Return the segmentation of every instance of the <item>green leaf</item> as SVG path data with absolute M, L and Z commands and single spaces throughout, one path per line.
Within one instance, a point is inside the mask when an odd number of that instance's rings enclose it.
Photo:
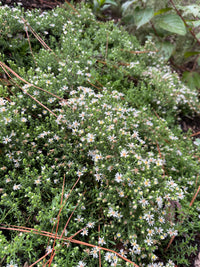
M 200 74 L 196 72 L 189 72 L 187 71 L 183 73 L 182 80 L 187 83 L 187 84 L 190 88 L 195 89 L 196 87 L 196 89 L 200 88 Z
M 143 25 L 149 22 L 154 15 L 154 10 L 153 8 L 149 8 L 141 9 L 138 7 L 134 10 L 134 16 L 135 24 L 137 25 L 137 29 L 138 29 Z
M 136 2 L 139 0 L 129 0 L 131 1 L 126 1 L 126 2 L 122 4 L 121 8 L 122 10 L 123 15 L 125 12 L 131 4 Z
M 105 4 L 105 0 L 93 0 L 93 6 L 94 10 L 98 10 L 99 9 Z
M 159 17 L 156 22 L 157 26 L 167 31 L 175 33 L 181 35 L 185 35 L 186 33 L 186 29 L 185 25 L 182 20 L 178 15 L 174 14 L 166 14 L 164 15 Z
M 114 245 L 116 245 L 116 243 L 114 241 L 108 240 L 108 242 Z
M 177 6 L 180 10 L 184 11 L 183 14 L 185 16 L 189 14 L 191 14 L 196 17 L 199 16 L 200 16 L 200 6 L 195 4 L 193 5 L 181 6 Z
M 199 40 L 200 38 L 200 31 L 197 35 L 196 33 L 196 36 Z
M 197 27 L 200 26 L 200 20 L 194 20 L 196 21 L 192 21 L 193 27 Z
M 169 42 L 160 42 L 162 43 L 158 43 L 160 52 L 161 55 L 167 60 L 170 58 L 174 50 L 175 46 L 176 45 L 174 45 Z
M 105 2 L 105 0 L 97 0 L 97 1 L 99 5 L 99 6 L 103 6 Z
M 111 0 L 106 0 L 105 3 L 106 4 L 110 4 L 116 6 L 118 5 L 115 1 Z
M 110 7 L 110 4 L 107 4 L 103 5 L 103 7 L 101 7 L 101 11 L 103 11 Z
M 155 12 L 154 15 L 155 16 L 165 13 L 173 9 L 171 8 L 164 8 L 162 9 L 161 9 Z
M 199 54 L 200 54 L 200 52 L 198 51 L 187 51 L 186 53 L 185 51 L 184 57 L 187 58 L 191 56 L 193 56 Z
M 98 8 L 100 8 L 100 5 L 97 0 L 93 0 L 93 8 L 95 12 Z
M 123 16 L 121 21 L 126 24 L 134 24 L 134 20 L 133 15 L 125 15 L 127 16 Z

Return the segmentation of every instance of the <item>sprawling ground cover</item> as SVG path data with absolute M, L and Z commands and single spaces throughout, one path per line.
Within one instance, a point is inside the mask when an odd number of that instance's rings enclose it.
M 173 262 L 188 264 L 183 255 L 195 251 L 191 241 L 200 228 L 199 217 L 198 195 L 194 197 L 199 185 L 199 157 L 198 142 L 194 145 L 189 134 L 184 136 L 177 122 L 180 113 L 191 115 L 199 110 L 198 93 L 183 85 L 162 59 L 158 57 L 154 45 L 148 42 L 142 47 L 135 38 L 116 26 L 111 22 L 103 23 L 97 22 L 89 10 L 84 7 L 78 10 L 66 6 L 49 12 L 29 11 L 25 13 L 19 8 L 0 7 L 0 22 L 3 26 L 0 37 L 2 78 L 0 105 L 1 178 L 0 182 L 1 192 L 0 210 L 1 214 L 0 253 L 3 266 L 23 266 L 26 262 L 30 265 L 42 257 L 36 266 L 46 266 L 45 261 L 52 260 L 52 266 L 132 266 L 133 262 L 139 266 L 175 266 Z M 181 246 L 181 255 L 176 247 Z M 172 245 L 166 250 L 171 239 Z

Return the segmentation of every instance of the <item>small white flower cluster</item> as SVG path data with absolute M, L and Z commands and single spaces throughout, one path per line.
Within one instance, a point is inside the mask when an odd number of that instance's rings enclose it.
M 92 14 L 83 10 L 80 15 L 72 13 L 64 16 L 64 10 L 55 9 L 52 13 L 35 11 L 35 15 L 27 10 L 26 16 L 30 21 L 32 27 L 42 35 L 49 35 L 53 32 L 60 37 L 55 51 L 60 54 L 62 59 L 55 60 L 54 54 L 42 49 L 35 56 L 38 68 L 30 68 L 25 74 L 23 68 L 18 69 L 21 76 L 25 76 L 30 83 L 22 86 L 23 93 L 16 93 L 17 102 L 12 102 L 0 97 L 0 140 L 6 149 L 4 166 L 0 169 L 5 174 L 5 190 L 10 187 L 15 199 L 25 191 L 30 204 L 27 214 L 40 208 L 38 221 L 46 227 L 47 222 L 51 226 L 58 222 L 56 212 L 60 203 L 61 178 L 65 173 L 66 179 L 64 197 L 69 204 L 63 212 L 64 216 L 68 216 L 75 206 L 76 197 L 71 197 L 71 186 L 76 179 L 76 195 L 82 203 L 76 211 L 72 226 L 73 231 L 80 227 L 80 238 L 93 244 L 84 260 L 79 260 L 83 252 L 73 252 L 77 267 L 85 267 L 90 259 L 93 265 L 105 246 L 114 245 L 118 253 L 124 258 L 145 262 L 142 266 L 155 267 L 164 266 L 154 253 L 163 240 L 177 235 L 180 224 L 178 220 L 179 207 L 183 207 L 192 194 L 196 179 L 195 174 L 199 172 L 198 159 L 192 157 L 193 151 L 187 153 L 187 145 L 182 145 L 185 141 L 177 130 L 173 130 L 164 115 L 172 110 L 173 114 L 177 114 L 181 105 L 194 109 L 198 101 L 197 93 L 182 85 L 175 74 L 169 68 L 156 63 L 156 55 L 153 51 L 143 55 L 150 65 L 140 64 L 139 55 L 126 54 L 123 49 L 128 51 L 137 49 L 138 44 L 133 42 L 133 38 L 110 23 L 105 27 L 95 22 Z M 22 21 L 19 9 L 13 8 L 11 13 L 6 7 L 6 16 L 16 23 L 13 27 L 29 30 L 29 26 Z M 120 266 L 124 264 L 116 254 L 106 251 L 101 261 L 110 266 Z M 126 78 L 139 77 L 145 82 L 139 88 Z M 98 58 L 104 53 L 108 38 L 108 53 L 107 62 L 99 62 Z M 113 61 L 124 58 L 128 63 L 113 67 Z M 43 106 L 29 98 L 29 93 L 37 101 L 41 101 Z M 154 104 L 158 109 L 159 115 L 152 112 Z M 46 253 L 52 253 L 52 246 L 47 246 Z M 104 64 L 101 76 L 98 64 Z M 173 262 L 169 261 L 165 266 L 174 267 Z M 97 232 L 98 219 L 102 230 Z M 41 198 L 48 199 L 50 203 L 43 203 Z M 17 266 L 12 261 L 6 267 Z M 95 40 L 91 41 L 88 37 L 95 36 Z M 12 38 L 12 34 L 7 33 L 7 38 Z M 47 89 L 45 94 L 39 87 Z M 151 99 L 151 103 L 145 103 L 146 99 Z M 65 230 L 65 236 L 72 232 Z M 11 202 L 6 199 L 3 205 Z M 70 248 L 70 242 L 64 243 Z M 53 95 L 58 94 L 59 100 Z M 135 100 L 139 96 L 141 101 Z M 188 178 L 190 172 L 194 173 Z M 87 196 L 83 195 L 84 190 Z

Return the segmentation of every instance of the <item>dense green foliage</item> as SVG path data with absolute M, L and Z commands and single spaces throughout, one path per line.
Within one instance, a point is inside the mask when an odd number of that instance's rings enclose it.
M 65 239 L 57 240 L 54 248 L 52 239 L 32 233 L 15 232 L 4 229 L 0 234 L 0 256 L 3 266 L 22 266 L 26 262 L 32 263 L 53 249 L 56 253 L 51 266 L 98 266 L 99 246 L 113 250 L 140 266 L 174 266 L 174 262 L 188 264 L 182 252 L 190 249 L 187 240 L 191 240 L 200 228 L 199 218 L 198 197 L 190 208 L 189 205 L 199 185 L 198 177 L 200 169 L 198 159 L 198 143 L 194 144 L 188 134 L 184 136 L 177 122 L 180 114 L 187 114 L 191 115 L 199 109 L 198 93 L 182 84 L 178 77 L 155 51 L 155 45 L 149 41 L 142 47 L 135 37 L 110 22 L 105 23 L 97 22 L 91 11 L 84 7 L 77 11 L 65 6 L 49 12 L 31 11 L 24 12 L 17 8 L 1 7 L 0 12 L 0 22 L 3 26 L 0 38 L 2 73 L 7 71 L 6 78 L 10 75 L 8 86 L 2 80 L 0 104 L 1 179 L 0 224 L 24 226 L 42 231 L 51 232 L 53 225 L 58 223 L 57 216 L 61 207 L 63 180 L 65 176 L 63 197 L 65 204 L 60 216 L 58 235 L 64 234 Z M 113 253 L 101 249 L 101 258 L 102 266 L 133 266 Z M 164 251 L 173 235 L 181 242 L 182 254 L 177 253 L 176 241 L 168 251 Z M 75 239 L 97 246 L 92 248 L 72 242 L 69 238 L 82 229 Z M 32 28 L 41 37 L 52 50 L 44 49 L 31 30 Z M 65 226 L 72 212 L 74 212 L 66 230 Z M 26 81 L 20 80 L 14 73 L 15 72 Z M 72 193 L 70 190 L 79 179 Z M 190 253 L 194 252 L 196 248 L 192 246 Z M 44 266 L 42 260 L 37 266 Z
M 118 23 L 124 25 L 128 31 L 136 35 L 140 42 L 150 39 L 155 43 L 160 55 L 170 60 L 171 65 L 182 74 L 182 79 L 189 87 L 198 89 L 200 86 L 200 59 L 199 61 L 200 51 L 199 49 L 200 45 L 200 1 L 186 0 L 182 1 L 178 0 L 148 0 L 134 0 L 122 1 L 116 0 L 115 2 L 111 1 L 109 5 L 101 1 L 96 1 L 88 0 L 89 5 L 93 6 L 93 12 L 100 18 L 109 18 L 110 16 L 116 18 L 120 18 Z

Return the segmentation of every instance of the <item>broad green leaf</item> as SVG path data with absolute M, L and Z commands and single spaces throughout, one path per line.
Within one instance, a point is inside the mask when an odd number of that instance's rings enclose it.
M 170 58 L 174 50 L 175 46 L 176 45 L 174 45 L 169 42 L 160 42 L 162 43 L 158 43 L 159 47 L 160 54 L 167 60 Z
M 154 11 L 153 8 L 149 8 L 141 9 L 138 7 L 134 10 L 134 16 L 135 24 L 137 25 L 137 29 L 138 29 L 143 25 L 149 22 L 154 15 Z
M 101 11 L 103 11 L 110 7 L 110 4 L 107 4 L 103 5 L 103 7 L 101 7 Z
M 134 20 L 133 15 L 125 15 L 127 16 L 123 16 L 121 21 L 126 24 L 134 24 Z
M 186 53 L 185 51 L 184 57 L 187 58 L 191 56 L 193 56 L 199 54 L 200 54 L 200 52 L 198 51 L 187 51 Z
M 162 9 L 161 9 L 155 12 L 154 15 L 155 16 L 165 13 L 173 9 L 171 8 L 164 8 Z
M 156 23 L 158 24 L 156 25 L 163 29 L 167 31 L 175 33 L 181 35 L 185 35 L 186 33 L 186 29 L 185 25 L 182 20 L 178 15 L 174 14 L 167 14 L 160 16 Z
M 196 33 L 196 36 L 199 40 L 200 38 L 200 31 L 197 35 Z
M 131 1 L 127 1 L 123 4 L 122 4 L 121 8 L 122 10 L 123 15 L 125 12 L 131 4 L 136 2 L 139 0 L 129 0 Z
M 192 21 L 193 27 L 197 27 L 200 26 L 200 20 L 196 20 L 198 21 Z
M 110 4 L 116 6 L 118 5 L 115 1 L 111 0 L 106 0 L 105 3 L 106 4 Z
M 101 5 L 99 4 L 101 3 L 96 0 L 93 0 L 93 8 L 94 10 L 98 10 L 98 7 L 99 9 Z
M 189 14 L 191 14 L 196 17 L 199 16 L 200 16 L 200 5 L 199 5 L 193 4 L 195 5 L 180 6 L 178 6 L 179 9 L 183 11 L 183 15 L 185 16 Z
M 182 80 L 187 83 L 187 84 L 190 88 L 195 89 L 195 88 L 198 89 L 200 88 L 200 74 L 196 72 L 189 72 L 187 71 L 183 73 Z

